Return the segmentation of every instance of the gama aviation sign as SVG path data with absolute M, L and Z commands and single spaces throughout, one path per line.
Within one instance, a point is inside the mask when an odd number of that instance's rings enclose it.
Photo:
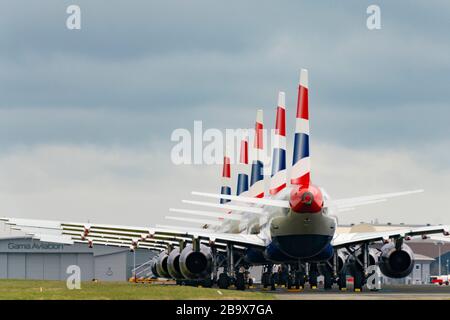
M 25 243 L 27 244 L 10 242 L 9 244 L 8 242 L 8 249 L 11 250 L 61 250 L 65 247 L 64 246 L 63 244 L 51 243 Z

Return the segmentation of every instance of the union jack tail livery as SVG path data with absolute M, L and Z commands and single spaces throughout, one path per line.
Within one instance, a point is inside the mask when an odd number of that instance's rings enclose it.
M 222 181 L 221 194 L 226 195 L 231 195 L 231 173 L 230 162 L 230 158 L 226 156 L 224 156 L 223 168 L 222 175 Z M 223 199 L 221 197 L 220 202 L 222 204 L 229 202 L 231 200 Z
M 249 192 L 251 197 L 261 198 L 264 197 L 264 169 L 263 162 L 261 161 L 263 149 L 263 111 L 258 109 L 257 114 L 255 128 L 254 146 L 255 152 L 255 159 L 252 164 L 251 179 L 250 188 Z
M 273 144 L 272 170 L 270 183 L 270 187 L 269 191 L 272 196 L 276 194 L 286 187 L 286 130 L 285 121 L 286 117 L 285 100 L 285 92 L 279 92 L 278 99 L 278 103 L 276 116 L 275 137 Z
M 308 71 L 305 69 L 301 69 L 300 80 L 298 91 L 297 111 L 296 118 L 296 125 L 294 142 L 293 159 L 291 175 L 291 184 L 300 185 L 304 187 L 308 187 L 310 183 L 310 167 L 309 144 L 309 125 L 308 102 Z
M 239 174 L 238 172 L 237 190 L 236 195 L 246 196 L 248 192 L 248 139 L 248 135 L 245 131 L 242 138 L 240 148 L 240 157 L 238 166 Z

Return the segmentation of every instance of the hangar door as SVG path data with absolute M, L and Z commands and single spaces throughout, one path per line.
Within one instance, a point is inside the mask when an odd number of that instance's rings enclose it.
M 9 253 L 2 256 L 6 259 L 6 263 L 2 263 L 5 268 L 6 266 L 6 278 L 13 279 L 55 280 L 63 280 L 67 279 L 66 269 L 70 265 L 78 265 L 81 270 L 81 276 L 82 280 L 92 280 L 94 277 L 94 259 L 93 254 L 87 253 L 73 253 L 75 254 L 67 253 Z M 5 276 L 5 272 L 3 271 L 3 276 Z

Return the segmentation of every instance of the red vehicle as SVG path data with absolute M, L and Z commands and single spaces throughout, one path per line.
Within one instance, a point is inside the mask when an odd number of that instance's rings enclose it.
M 440 276 L 432 276 L 430 277 L 430 281 L 432 284 L 443 285 L 449 285 L 449 275 L 444 275 Z

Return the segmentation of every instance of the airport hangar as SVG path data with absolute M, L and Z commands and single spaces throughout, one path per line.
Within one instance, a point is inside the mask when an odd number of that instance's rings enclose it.
M 66 280 L 69 275 L 66 271 L 68 266 L 75 265 L 80 267 L 82 281 L 90 281 L 94 280 L 105 281 L 127 281 L 132 275 L 132 267 L 140 265 L 150 260 L 157 253 L 147 249 L 138 249 L 131 253 L 129 249 L 100 245 L 95 245 L 90 249 L 87 244 L 77 243 L 72 245 L 42 242 L 27 236 L 15 236 L 13 237 L 0 237 L 0 279 L 22 279 L 45 280 Z

